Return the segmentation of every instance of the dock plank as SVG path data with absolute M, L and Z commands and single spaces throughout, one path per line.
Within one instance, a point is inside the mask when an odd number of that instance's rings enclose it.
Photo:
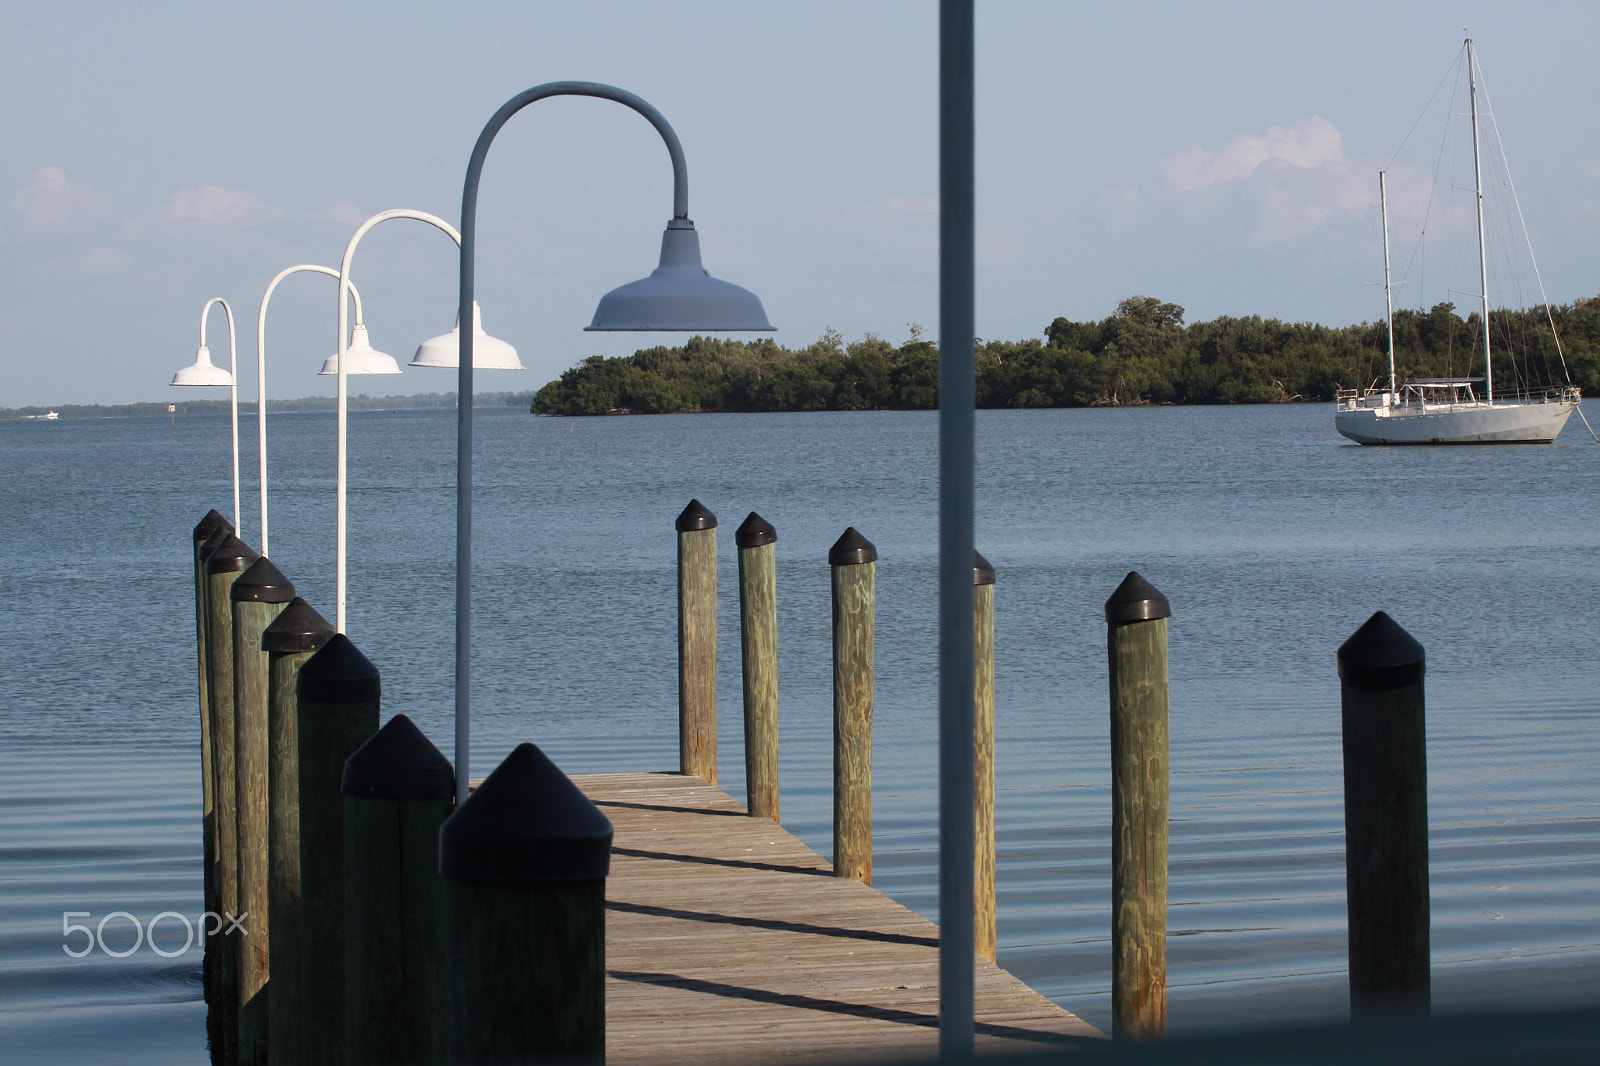
M 573 779 L 612 821 L 617 830 L 607 894 L 607 1058 L 609 1063 L 815 1063 L 931 1057 L 937 1053 L 938 931 L 934 924 L 859 882 L 833 877 L 830 864 L 776 823 L 746 816 L 744 806 L 698 777 L 658 773 L 581 775 Z M 974 961 L 978 1052 L 1082 1046 L 1103 1040 L 1103 1034 L 981 957 Z

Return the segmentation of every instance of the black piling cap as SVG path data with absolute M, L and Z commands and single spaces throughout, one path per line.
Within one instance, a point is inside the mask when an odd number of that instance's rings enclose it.
M 853 527 L 849 527 L 829 550 L 828 561 L 830 566 L 851 565 L 875 562 L 878 556 L 874 545 Z
M 993 567 L 980 552 L 974 551 L 973 577 L 975 586 L 980 585 L 991 585 L 995 583 L 995 572 Z
M 1425 653 L 1423 647 L 1405 630 L 1382 611 L 1378 611 L 1341 645 L 1337 652 L 1338 672 L 1342 681 L 1356 688 L 1375 691 L 1389 690 L 1421 682 L 1425 672 Z
M 757 513 L 752 511 L 738 528 L 735 535 L 736 545 L 741 549 L 775 543 L 778 538 L 775 528 Z
M 1168 599 L 1136 571 L 1130 571 L 1104 605 L 1105 616 L 1108 624 L 1113 625 L 1167 618 L 1171 613 Z
M 534 744 L 520 744 L 442 825 L 440 835 L 440 871 L 444 876 L 462 880 L 514 882 L 558 882 L 607 877 L 614 830 L 610 821 Z
M 234 530 L 231 524 L 217 510 L 213 509 L 206 514 L 194 528 L 192 534 L 194 543 L 199 544 L 203 542 L 220 526 L 226 526 L 230 531 Z
M 262 631 L 261 650 L 266 652 L 287 653 L 314 652 L 323 646 L 336 632 L 335 628 L 302 598 L 297 596 L 292 599 L 287 607 Z
M 206 574 L 213 575 L 242 572 L 259 558 L 259 554 L 230 532 L 206 557 Z
M 675 528 L 679 532 L 714 529 L 717 525 L 716 516 L 696 499 L 692 499 L 676 519 Z
M 230 588 L 230 598 L 234 602 L 288 603 L 295 598 L 295 587 L 265 556 L 260 556 L 235 580 Z
M 353 644 L 343 633 L 336 633 L 300 667 L 296 688 L 298 696 L 314 702 L 340 704 L 364 703 L 378 701 L 381 695 L 380 672 Z
M 407 716 L 398 713 L 346 760 L 340 789 L 344 795 L 394 800 L 449 800 L 455 796 L 455 778 L 452 765 Z
M 225 522 L 212 530 L 205 540 L 201 542 L 197 550 L 198 558 L 203 562 L 228 537 L 234 534 L 233 527 Z

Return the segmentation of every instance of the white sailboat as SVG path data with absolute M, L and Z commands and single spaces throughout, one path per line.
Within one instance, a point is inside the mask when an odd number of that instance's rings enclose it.
M 1476 81 L 1472 41 L 1466 40 L 1471 117 L 1481 300 L 1482 351 L 1485 370 L 1483 377 L 1415 379 L 1399 386 L 1396 380 L 1385 174 L 1379 173 L 1380 201 L 1383 218 L 1384 276 L 1388 327 L 1389 387 L 1339 390 L 1336 396 L 1335 427 L 1343 436 L 1362 444 L 1553 443 L 1581 399 L 1581 390 L 1569 385 L 1495 392 L 1491 357 L 1490 314 Z M 1481 398 L 1476 390 L 1480 383 L 1484 390 Z

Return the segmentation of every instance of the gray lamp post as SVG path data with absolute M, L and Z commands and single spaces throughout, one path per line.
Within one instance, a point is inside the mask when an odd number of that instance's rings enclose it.
M 674 210 L 663 238 L 659 266 L 647 277 L 617 288 L 602 298 L 588 330 L 772 331 L 759 298 L 745 289 L 710 277 L 702 267 L 697 232 L 688 216 L 686 164 L 678 137 L 657 110 L 636 95 L 605 84 L 571 81 L 546 83 L 524 91 L 504 103 L 481 131 L 467 167 L 462 201 L 458 323 L 473 323 L 476 210 L 481 172 L 489 146 L 503 125 L 517 112 L 536 101 L 555 96 L 581 96 L 612 100 L 631 108 L 648 120 L 663 138 L 671 158 L 674 181 Z M 455 760 L 458 803 L 465 800 L 469 788 L 472 511 L 472 469 L 474 329 L 459 329 L 456 569 Z

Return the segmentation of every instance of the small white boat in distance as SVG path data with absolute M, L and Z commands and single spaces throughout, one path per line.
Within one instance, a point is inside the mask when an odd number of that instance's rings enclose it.
M 1396 392 L 1392 383 L 1388 390 L 1340 390 L 1337 395 L 1336 428 L 1343 436 L 1362 444 L 1524 443 L 1548 443 L 1554 441 L 1582 396 L 1577 387 L 1555 387 L 1519 394 L 1510 400 L 1500 396 L 1492 402 L 1477 397 L 1474 388 L 1484 378 L 1413 379 Z
M 1342 389 L 1336 392 L 1335 427 L 1340 434 L 1363 445 L 1408 444 L 1552 443 L 1582 399 L 1582 391 L 1571 384 L 1495 392 L 1491 346 L 1489 288 L 1475 60 L 1471 39 L 1465 42 L 1470 101 L 1481 309 L 1478 329 L 1485 376 L 1416 379 L 1397 387 L 1385 174 L 1379 172 L 1380 200 L 1383 223 L 1384 283 L 1387 308 L 1389 375 L 1388 388 Z M 1473 386 L 1483 383 L 1484 395 L 1480 399 Z

